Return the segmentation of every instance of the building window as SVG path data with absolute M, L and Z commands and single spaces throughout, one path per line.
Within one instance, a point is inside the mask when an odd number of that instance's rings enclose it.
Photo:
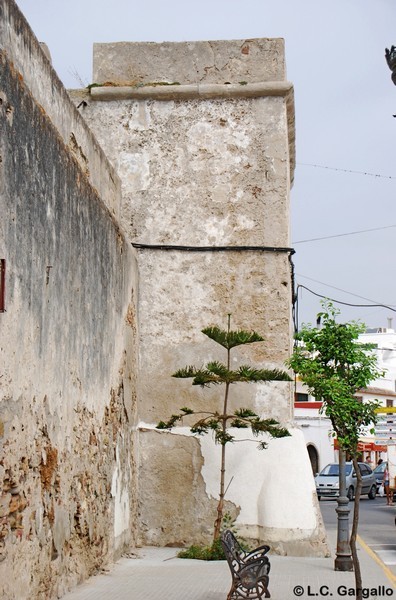
M 302 393 L 296 392 L 295 395 L 295 402 L 307 402 L 308 400 L 308 394 L 306 393 Z
M 6 263 L 5 259 L 0 259 L 0 312 L 5 312 L 5 273 Z
M 393 400 L 391 399 L 386 399 L 386 407 L 393 407 L 394 405 Z

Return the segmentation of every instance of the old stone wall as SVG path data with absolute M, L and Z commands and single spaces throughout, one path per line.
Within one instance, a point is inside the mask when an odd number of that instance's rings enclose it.
M 259 366 L 282 368 L 290 350 L 292 285 L 289 243 L 289 192 L 294 170 L 294 122 L 292 85 L 285 80 L 284 40 L 243 40 L 237 41 L 152 44 L 97 44 L 94 51 L 94 82 L 99 84 L 88 93 L 72 95 L 76 104 L 85 99 L 83 114 L 122 180 L 122 221 L 139 253 L 139 350 L 138 401 L 140 464 L 140 535 L 143 543 L 171 544 L 209 541 L 214 522 L 219 476 L 219 450 L 210 438 L 192 438 L 187 427 L 176 427 L 171 434 L 155 432 L 155 424 L 184 406 L 217 408 L 221 391 L 191 388 L 191 382 L 172 379 L 171 374 L 179 367 L 225 358 L 217 346 L 200 332 L 207 325 L 227 326 L 227 313 L 232 315 L 232 327 L 254 329 L 263 335 L 266 342 L 233 351 L 233 367 L 250 361 Z M 236 518 L 239 529 L 252 539 L 268 539 L 283 552 L 323 552 L 324 545 L 315 491 L 303 438 L 293 427 L 291 388 L 286 382 L 231 389 L 231 407 L 247 406 L 290 427 L 293 437 L 270 444 L 274 451 L 259 453 L 251 443 L 238 443 L 227 470 L 229 508 Z M 269 487 L 271 499 L 267 498 L 265 482 L 271 464 L 277 460 L 277 473 L 289 473 L 288 458 L 291 454 L 298 458 L 298 468 L 293 471 L 293 499 L 286 500 L 279 520 L 272 498 L 285 497 L 280 477 Z M 250 488 L 246 473 L 255 481 Z
M 137 484 L 136 446 L 132 432 L 136 417 L 137 268 L 135 254 L 114 216 L 119 200 L 120 181 L 61 85 L 20 13 L 11 0 L 0 0 L 0 257 L 6 261 L 5 311 L 0 316 L 0 597 L 9 600 L 47 600 L 58 597 L 136 542 Z M 85 132 L 84 149 L 79 141 L 70 145 L 70 136 L 61 129 L 67 123 L 66 131 Z M 82 155 L 90 158 L 82 164 Z
M 28 87 L 32 96 L 43 109 L 56 128 L 59 135 L 77 160 L 91 184 L 98 192 L 101 199 L 115 216 L 119 218 L 120 210 L 120 187 L 119 180 L 107 160 L 101 148 L 80 115 L 79 109 L 75 109 L 70 105 L 68 93 L 60 81 L 36 38 L 13 0 L 0 0 L 0 47 Z M 107 168 L 102 168 L 105 163 Z

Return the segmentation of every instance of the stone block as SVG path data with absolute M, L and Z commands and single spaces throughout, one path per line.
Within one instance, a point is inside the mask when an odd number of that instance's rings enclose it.
M 188 84 L 198 83 L 236 83 L 242 80 L 250 82 L 283 81 L 285 77 L 284 40 L 280 38 L 257 38 L 259 39 L 236 40 L 151 43 L 136 42 L 94 43 L 93 66 L 93 83 L 110 82 L 117 85 L 126 84 L 135 85 L 160 82 Z

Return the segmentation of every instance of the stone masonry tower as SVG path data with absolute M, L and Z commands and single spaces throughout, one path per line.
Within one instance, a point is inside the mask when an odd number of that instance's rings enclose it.
M 139 353 L 136 436 L 139 453 L 139 527 L 141 543 L 165 545 L 209 541 L 216 515 L 220 453 L 209 435 L 198 439 L 189 433 L 188 422 L 169 433 L 156 430 L 154 425 L 185 406 L 202 409 L 216 407 L 221 391 L 191 387 L 191 380 L 171 379 L 172 372 L 186 365 L 201 365 L 211 359 L 225 360 L 215 344 L 201 333 L 202 328 L 216 324 L 225 329 L 230 313 L 233 328 L 256 329 L 266 341 L 235 351 L 233 368 L 248 361 L 261 367 L 282 368 L 290 352 L 292 281 L 289 240 L 289 193 L 294 171 L 294 116 L 293 87 L 285 78 L 284 42 L 280 39 L 254 39 L 250 40 L 179 43 L 130 43 L 96 44 L 94 48 L 94 84 L 83 104 L 77 92 L 73 98 L 122 180 L 122 222 L 138 255 L 139 285 L 138 308 Z M 269 449 L 259 453 L 254 442 L 244 441 L 227 446 L 227 509 L 235 516 L 239 532 L 248 538 L 267 541 L 278 552 L 299 554 L 324 554 L 326 548 L 306 446 L 301 432 L 294 426 L 291 384 L 281 382 L 232 388 L 232 407 L 250 407 L 263 416 L 275 418 L 292 432 L 289 438 L 269 441 Z

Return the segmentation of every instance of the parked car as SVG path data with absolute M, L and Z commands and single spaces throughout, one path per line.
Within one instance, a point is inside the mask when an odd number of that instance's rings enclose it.
M 315 478 L 316 489 L 319 501 L 322 498 L 335 498 L 339 496 L 339 467 L 338 463 L 331 463 L 326 466 Z M 370 466 L 364 463 L 359 463 L 359 468 L 362 475 L 362 494 L 367 494 L 370 499 L 375 499 L 377 491 L 376 477 Z M 346 490 L 347 496 L 351 501 L 354 497 L 357 483 L 357 479 L 352 462 L 347 462 L 345 467 L 346 475 Z

